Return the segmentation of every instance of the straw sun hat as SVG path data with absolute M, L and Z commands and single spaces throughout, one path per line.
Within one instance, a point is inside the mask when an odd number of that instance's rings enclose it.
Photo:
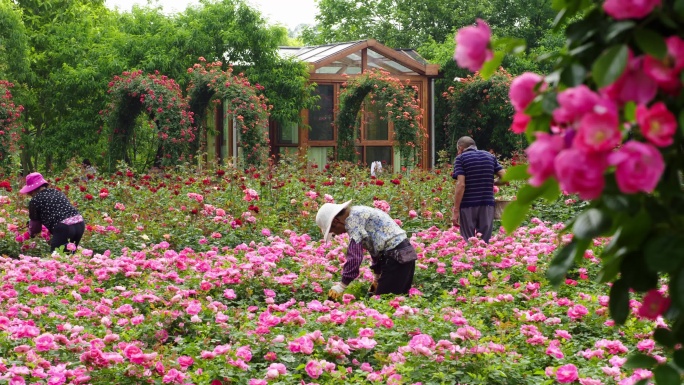
M 321 230 L 324 238 L 325 242 L 329 241 L 331 236 L 330 231 L 331 226 L 334 219 L 339 213 L 351 204 L 352 200 L 350 200 L 341 204 L 327 203 L 323 204 L 318 211 L 316 218 L 316 223 Z

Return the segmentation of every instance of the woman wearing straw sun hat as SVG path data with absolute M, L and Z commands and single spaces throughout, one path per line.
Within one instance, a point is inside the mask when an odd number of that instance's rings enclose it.
M 375 295 L 388 294 L 407 294 L 412 285 L 415 268 L 416 252 L 407 238 L 406 233 L 387 213 L 375 208 L 364 206 L 351 206 L 351 200 L 341 204 L 327 203 L 321 206 L 316 217 L 316 222 L 323 234 L 324 241 L 328 242 L 333 234 L 338 235 L 348 232 L 350 238 L 343 269 L 341 282 L 334 284 L 328 293 L 329 297 L 336 300 L 341 297 L 348 284 L 358 277 L 360 265 L 363 259 L 363 250 L 368 251 L 372 260 L 371 269 L 374 273 L 375 279 L 370 289 Z
M 28 194 L 32 198 L 29 204 L 29 231 L 24 234 L 25 238 L 30 238 L 41 232 L 42 226 L 46 227 L 52 235 L 50 243 L 52 252 L 59 247 L 66 246 L 70 242 L 78 246 L 85 229 L 84 219 L 63 193 L 55 189 L 48 187 L 48 183 L 41 174 L 36 172 L 26 176 L 26 183 L 19 193 Z

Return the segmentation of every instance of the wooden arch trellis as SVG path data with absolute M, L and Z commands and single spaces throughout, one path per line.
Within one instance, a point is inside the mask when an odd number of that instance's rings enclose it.
M 14 104 L 13 96 L 10 90 L 15 85 L 5 80 L 0 80 L 0 168 L 6 171 L 10 164 L 10 155 L 16 151 L 16 146 L 19 140 L 21 129 L 21 122 L 20 117 L 23 110 L 23 106 Z
M 155 165 L 174 165 L 191 159 L 193 155 L 191 151 L 192 144 L 196 139 L 192 116 L 187 101 L 182 95 L 180 88 L 174 80 L 155 72 L 154 74 L 144 74 L 141 70 L 131 72 L 123 72 L 121 76 L 116 76 L 109 84 L 110 101 L 104 112 L 104 118 L 109 128 L 110 139 L 109 156 L 112 161 L 122 160 L 130 164 L 131 160 L 128 155 L 128 150 L 134 131 L 137 117 L 141 114 L 145 114 L 155 125 L 156 132 L 159 143 L 155 158 Z
M 396 146 L 400 151 L 403 165 L 408 166 L 418 163 L 420 155 L 419 147 L 426 133 L 421 121 L 423 114 L 416 96 L 416 90 L 408 84 L 404 84 L 398 79 L 391 76 L 388 72 L 379 70 L 369 70 L 347 82 L 346 86 L 340 93 L 340 108 L 336 121 L 336 125 L 338 132 L 338 160 L 357 162 L 356 141 L 360 134 L 360 122 L 358 116 L 363 102 L 366 97 L 370 98 L 372 103 L 379 104 L 387 113 L 387 119 L 393 123 Z
M 249 80 L 242 74 L 234 75 L 232 67 L 223 72 L 221 62 L 214 63 L 196 64 L 187 71 L 191 74 L 191 81 L 187 92 L 190 102 L 191 110 L 195 114 L 197 125 L 201 124 L 204 115 L 210 103 L 226 102 L 226 114 L 234 118 L 237 130 L 240 134 L 238 145 L 242 147 L 245 165 L 258 165 L 264 163 L 268 155 L 268 121 L 270 108 L 265 97 L 259 94 L 260 86 L 250 84 Z

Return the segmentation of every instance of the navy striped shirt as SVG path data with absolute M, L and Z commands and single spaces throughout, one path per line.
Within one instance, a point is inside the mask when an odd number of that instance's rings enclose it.
M 494 206 L 494 175 L 502 169 L 495 156 L 486 151 L 471 149 L 467 149 L 455 158 L 452 176 L 455 180 L 460 175 L 465 175 L 465 191 L 459 208 L 483 206 Z

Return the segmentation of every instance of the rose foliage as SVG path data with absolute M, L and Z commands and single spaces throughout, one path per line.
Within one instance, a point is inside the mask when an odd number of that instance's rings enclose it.
M 103 113 L 109 136 L 109 153 L 107 157 L 112 164 L 121 159 L 130 165 L 135 162 L 135 155 L 131 154 L 132 143 L 136 136 L 136 118 L 142 114 L 148 117 L 156 138 L 156 148 L 153 159 L 155 165 L 173 165 L 181 163 L 193 155 L 188 151 L 195 139 L 195 129 L 192 115 L 177 83 L 172 79 L 158 73 L 146 74 L 139 70 L 116 75 L 109 85 L 110 101 Z
M 357 160 L 356 147 L 356 142 L 360 137 L 360 129 L 359 112 L 363 103 L 367 96 L 372 104 L 378 104 L 387 114 L 380 119 L 386 119 L 393 124 L 394 138 L 402 158 L 402 166 L 412 166 L 418 163 L 418 158 L 420 154 L 420 146 L 426 133 L 422 118 L 423 112 L 416 97 L 416 89 L 408 84 L 404 84 L 398 79 L 391 76 L 388 72 L 380 70 L 369 70 L 358 76 L 349 80 L 340 93 L 340 109 L 335 122 L 338 132 L 338 155 L 336 159 L 353 162 Z
M 9 167 L 10 163 L 9 156 L 18 149 L 16 147 L 18 142 L 21 129 L 21 122 L 20 117 L 23 110 L 23 106 L 14 104 L 12 93 L 10 89 L 15 85 L 5 80 L 0 80 L 0 167 Z
M 582 258 L 594 238 L 611 235 L 611 242 L 602 250 L 600 281 L 611 282 L 609 310 L 612 318 L 619 324 L 627 323 L 634 294 L 652 292 L 665 279 L 668 291 L 652 298 L 648 313 L 665 315 L 666 322 L 655 331 L 654 338 L 666 351 L 671 360 L 662 362 L 635 356 L 638 366 L 654 371 L 657 384 L 680 384 L 684 361 L 684 247 L 684 196 L 682 174 L 684 167 L 684 100 L 682 90 L 684 62 L 684 0 L 609 0 L 596 2 L 561 0 L 553 2 L 559 13 L 557 21 L 573 20 L 566 29 L 567 48 L 555 57 L 555 71 L 545 75 L 526 73 L 512 81 L 510 97 L 515 110 L 513 131 L 525 134 L 532 143 L 526 151 L 530 164 L 509 170 L 509 179 L 528 180 L 529 184 L 519 190 L 516 201 L 507 208 L 502 222 L 508 231 L 513 231 L 523 219 L 533 200 L 539 197 L 555 198 L 559 188 L 591 202 L 584 211 L 571 220 L 567 228 L 575 237 L 556 253 L 547 274 L 553 284 L 561 283 L 568 270 Z M 478 21 L 478 25 L 459 32 L 456 39 L 462 46 L 456 49 L 455 58 L 462 66 L 488 73 L 499 64 L 504 53 L 519 50 L 520 42 L 509 40 L 493 42 L 483 38 L 463 39 L 463 35 L 489 36 L 486 22 Z
M 224 119 L 233 119 L 239 134 L 238 144 L 243 150 L 243 160 L 246 165 L 258 165 L 265 162 L 268 155 L 268 128 L 269 110 L 272 106 L 267 105 L 267 101 L 264 96 L 257 94 L 264 89 L 259 85 L 252 85 L 246 77 L 242 74 L 233 75 L 232 67 L 223 72 L 221 62 L 199 63 L 188 69 L 191 79 L 187 92 L 190 108 L 197 124 L 201 123 L 211 102 L 218 104 L 222 101 L 226 104 Z M 201 58 L 201 62 L 205 60 Z

